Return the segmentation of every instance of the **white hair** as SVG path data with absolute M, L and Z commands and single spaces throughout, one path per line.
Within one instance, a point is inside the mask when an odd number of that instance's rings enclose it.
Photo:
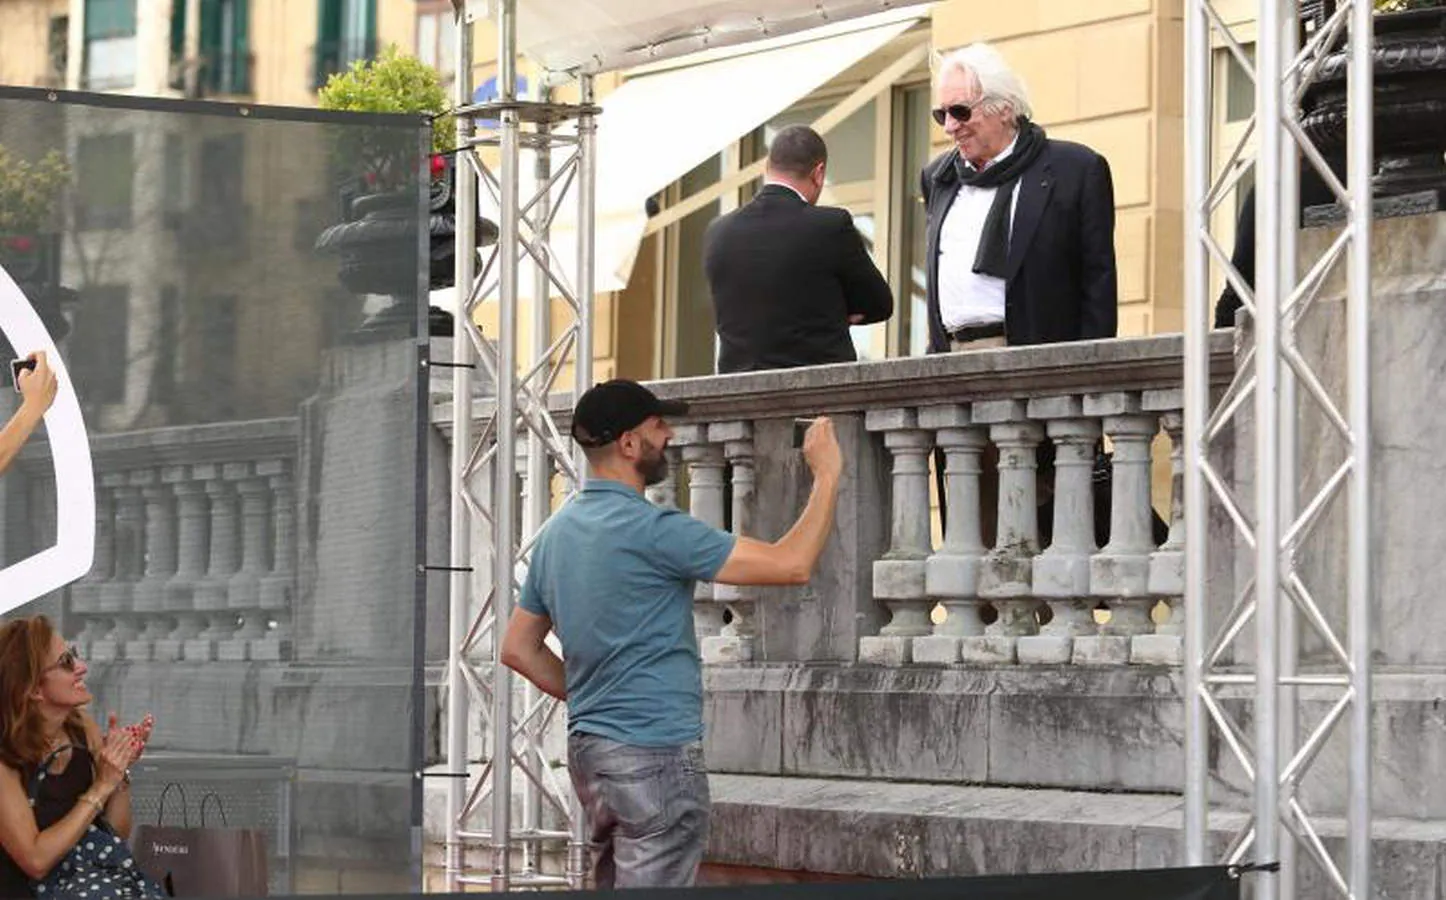
M 1000 54 L 989 44 L 980 42 L 950 51 L 939 59 L 936 69 L 936 84 L 950 69 L 961 71 L 978 84 L 983 106 L 992 109 L 1009 109 L 1015 119 L 1034 117 L 1027 89 L 1023 81 L 1008 65 Z

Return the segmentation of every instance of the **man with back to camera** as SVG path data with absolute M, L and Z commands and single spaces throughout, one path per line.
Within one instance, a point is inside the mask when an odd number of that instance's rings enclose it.
M 664 417 L 686 414 L 687 404 L 661 400 L 637 382 L 615 379 L 587 390 L 576 405 L 571 434 L 588 456 L 588 477 L 582 489 L 547 522 L 536 542 L 517 608 L 507 625 L 500 659 L 543 691 L 568 703 L 568 771 L 588 817 L 595 883 L 598 888 L 685 886 L 693 884 L 707 844 L 710 801 L 703 749 L 701 668 L 692 616 L 695 581 L 743 585 L 803 584 L 808 581 L 832 529 L 842 458 L 831 421 L 820 417 L 808 430 L 802 451 L 815 480 L 806 507 L 787 535 L 772 543 L 726 533 L 675 509 L 655 506 L 644 497 L 644 487 L 661 482 L 667 470 L 665 451 L 672 433 Z M 544 642 L 554 629 L 561 644 L 565 663 Z
M 783 128 L 770 144 L 762 189 L 748 204 L 711 222 L 704 238 L 704 260 L 720 343 L 717 371 L 727 373 L 855 361 L 857 357 L 849 331 L 850 325 L 884 322 L 893 314 L 893 297 L 887 282 L 875 267 L 847 209 L 816 206 L 826 180 L 827 146 L 814 130 L 802 125 Z

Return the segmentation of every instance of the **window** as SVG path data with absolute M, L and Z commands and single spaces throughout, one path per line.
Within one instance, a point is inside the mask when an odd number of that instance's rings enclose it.
M 450 84 L 456 78 L 455 43 L 457 36 L 456 22 L 450 2 L 418 2 L 417 22 L 416 55 L 423 63 L 436 69 L 444 86 Z
M 119 285 L 97 285 L 84 288 L 80 293 L 80 303 L 74 315 L 74 332 L 71 337 L 66 363 L 75 380 L 76 392 L 86 405 L 119 403 L 125 400 L 129 327 L 129 296 L 127 287 Z
M 345 71 L 353 61 L 374 58 L 376 51 L 376 0 L 320 0 L 319 9 L 318 40 L 315 50 L 315 63 L 313 75 L 313 87 L 318 88 L 325 84 L 330 75 Z
M 1226 122 L 1241 122 L 1249 118 L 1254 111 L 1255 101 L 1255 84 L 1250 74 L 1227 49 L 1220 51 L 1226 55 Z M 1255 44 L 1249 44 L 1243 48 L 1247 57 L 1254 63 L 1255 59 Z
M 132 133 L 89 136 L 80 140 L 77 149 L 77 227 L 82 230 L 94 230 L 127 228 L 131 225 L 134 166 Z
M 899 163 L 893 175 L 898 220 L 901 226 L 898 264 L 890 279 L 896 300 L 897 327 L 893 352 L 904 355 L 923 355 L 928 347 L 927 284 L 928 273 L 927 250 L 927 216 L 920 185 L 920 173 L 929 160 L 931 151 L 930 86 L 925 84 L 896 90 L 895 108 L 898 119 L 895 133 L 899 135 Z
M 52 16 L 49 22 L 48 37 L 48 61 L 47 84 L 53 86 L 64 86 L 67 75 L 69 52 L 69 15 Z
M 208 412 L 216 422 L 236 416 L 237 333 L 238 299 L 234 294 L 208 297 L 202 304 L 200 347 L 200 384 L 206 386 L 198 392 L 204 396 Z
M 105 90 L 132 87 L 135 83 L 138 59 L 136 36 L 136 0 L 85 0 L 84 42 L 85 46 L 84 86 L 93 90 Z
M 229 94 L 246 94 L 250 92 L 249 1 L 245 0 L 200 0 L 199 57 L 191 63 L 197 67 L 197 85 L 202 95 Z M 171 85 L 178 89 L 184 87 L 186 71 L 185 46 L 187 0 L 173 0 L 171 15 Z

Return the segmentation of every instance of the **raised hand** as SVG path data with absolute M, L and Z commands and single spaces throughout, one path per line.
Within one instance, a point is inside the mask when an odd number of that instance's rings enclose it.
M 45 351 L 31 353 L 28 358 L 36 360 L 34 369 L 20 372 L 17 379 L 18 388 L 23 398 L 23 402 L 38 407 L 40 411 L 48 410 L 55 398 L 58 390 L 58 377 L 48 364 Z

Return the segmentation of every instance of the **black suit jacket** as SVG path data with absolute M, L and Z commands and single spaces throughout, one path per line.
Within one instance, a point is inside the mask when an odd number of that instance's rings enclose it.
M 714 305 L 720 344 L 718 372 L 725 373 L 853 361 L 857 358 L 849 334 L 849 315 L 862 314 L 864 323 L 885 321 L 892 315 L 893 299 L 888 285 L 871 260 L 847 210 L 809 205 L 788 187 L 768 184 L 746 205 L 711 222 L 704 239 L 704 263 Z
M 1048 140 L 1042 153 L 1020 178 L 1009 247 L 1006 295 L 1006 338 L 1010 346 L 1113 337 L 1117 328 L 1117 279 L 1113 236 L 1115 211 L 1111 173 L 1107 161 L 1093 150 L 1072 142 Z M 927 299 L 931 352 L 947 352 L 951 345 L 940 315 L 938 288 L 939 239 L 943 222 L 957 194 L 958 181 L 954 163 L 956 148 L 931 161 L 922 172 L 921 187 L 927 210 Z

